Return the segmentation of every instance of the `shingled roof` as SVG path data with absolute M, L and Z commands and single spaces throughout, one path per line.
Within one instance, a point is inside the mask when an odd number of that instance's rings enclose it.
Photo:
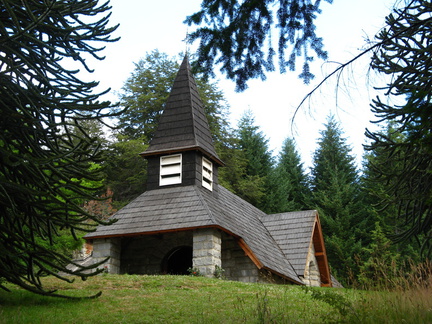
M 302 274 L 305 269 L 307 257 L 311 240 L 317 212 L 313 210 L 304 211 L 267 215 L 262 218 L 263 223 L 270 232 L 279 246 L 290 261 L 297 273 Z
M 303 275 L 308 264 L 306 264 L 311 245 L 314 246 L 322 281 L 324 285 L 328 284 L 331 280 L 325 250 L 318 213 L 316 210 L 309 210 L 305 211 L 299 211 L 268 215 L 262 218 L 263 223 L 270 233 L 287 258 L 291 263 L 294 269 L 299 275 Z
M 221 186 L 219 186 L 219 195 L 212 195 L 210 191 L 204 190 L 194 185 L 178 187 L 169 187 L 148 191 L 144 193 L 116 213 L 113 217 L 118 221 L 111 225 L 98 227 L 97 231 L 86 235 L 86 239 L 91 239 L 109 237 L 119 237 L 152 234 L 208 227 L 218 228 L 238 238 L 242 247 L 258 268 L 272 271 L 296 283 L 301 283 L 296 272 L 282 251 L 278 246 L 261 220 L 266 214 Z
M 191 72 L 191 68 L 187 56 L 185 56 L 175 79 L 170 95 L 168 99 L 163 113 L 160 118 L 157 130 L 146 151 L 140 154 L 144 157 L 159 154 L 180 152 L 190 150 L 199 150 L 203 152 L 213 160 L 221 165 L 223 165 L 216 152 L 213 143 L 202 101 L 201 101 L 195 80 Z

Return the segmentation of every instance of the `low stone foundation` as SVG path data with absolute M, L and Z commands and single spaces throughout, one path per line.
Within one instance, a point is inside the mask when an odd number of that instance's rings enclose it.
M 196 230 L 135 237 L 96 239 L 93 240 L 93 254 L 91 258 L 93 263 L 100 262 L 107 257 L 111 258 L 102 266 L 108 273 L 119 274 L 166 274 L 170 273 L 179 274 L 188 274 L 183 272 L 170 272 L 170 264 L 169 260 L 173 260 L 172 256 L 180 249 L 189 249 L 188 261 L 191 267 L 195 268 L 203 275 L 207 277 L 213 277 L 217 268 L 221 268 L 223 277 L 229 280 L 245 282 L 258 282 L 287 283 L 286 280 L 265 270 L 260 270 L 245 253 L 235 238 L 226 233 L 214 228 L 205 228 Z M 314 252 L 313 246 L 308 256 L 308 265 L 305 272 L 304 284 L 311 286 L 320 286 L 320 277 Z M 183 263 L 184 259 L 175 259 L 179 262 Z

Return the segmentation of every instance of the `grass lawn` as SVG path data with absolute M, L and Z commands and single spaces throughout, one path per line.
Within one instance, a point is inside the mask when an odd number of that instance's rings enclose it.
M 78 280 L 72 284 L 65 283 L 53 277 L 44 278 L 44 286 L 70 296 L 88 296 L 103 291 L 102 295 L 95 299 L 85 299 L 73 300 L 39 296 L 10 285 L 11 292 L 0 291 L 0 323 L 236 323 L 312 323 L 339 322 L 356 323 L 432 323 L 432 311 L 431 290 L 400 293 L 369 292 L 344 289 L 318 289 L 306 290 L 298 286 L 288 286 L 265 284 L 251 284 L 199 277 L 183 276 L 101 275 L 84 281 Z

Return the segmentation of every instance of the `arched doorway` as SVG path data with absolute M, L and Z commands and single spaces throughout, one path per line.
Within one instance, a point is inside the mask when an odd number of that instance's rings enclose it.
M 162 264 L 162 272 L 166 274 L 185 275 L 189 274 L 188 269 L 192 267 L 192 256 L 193 252 L 192 247 L 188 246 L 181 246 L 183 247 L 178 247 L 170 251 L 164 258 Z

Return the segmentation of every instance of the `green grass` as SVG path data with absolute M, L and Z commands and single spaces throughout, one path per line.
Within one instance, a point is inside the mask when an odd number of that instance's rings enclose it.
M 57 289 L 60 293 L 71 296 L 88 296 L 103 290 L 102 297 L 91 299 L 71 300 L 39 296 L 10 285 L 11 293 L 0 291 L 0 323 L 170 323 L 328 323 L 332 322 L 363 323 L 432 323 L 432 311 L 431 290 L 400 293 L 370 292 L 340 289 L 321 289 L 305 290 L 300 287 L 265 284 L 251 284 L 188 276 L 101 275 L 87 280 L 68 284 L 51 277 L 44 279 L 44 287 L 51 289 Z

